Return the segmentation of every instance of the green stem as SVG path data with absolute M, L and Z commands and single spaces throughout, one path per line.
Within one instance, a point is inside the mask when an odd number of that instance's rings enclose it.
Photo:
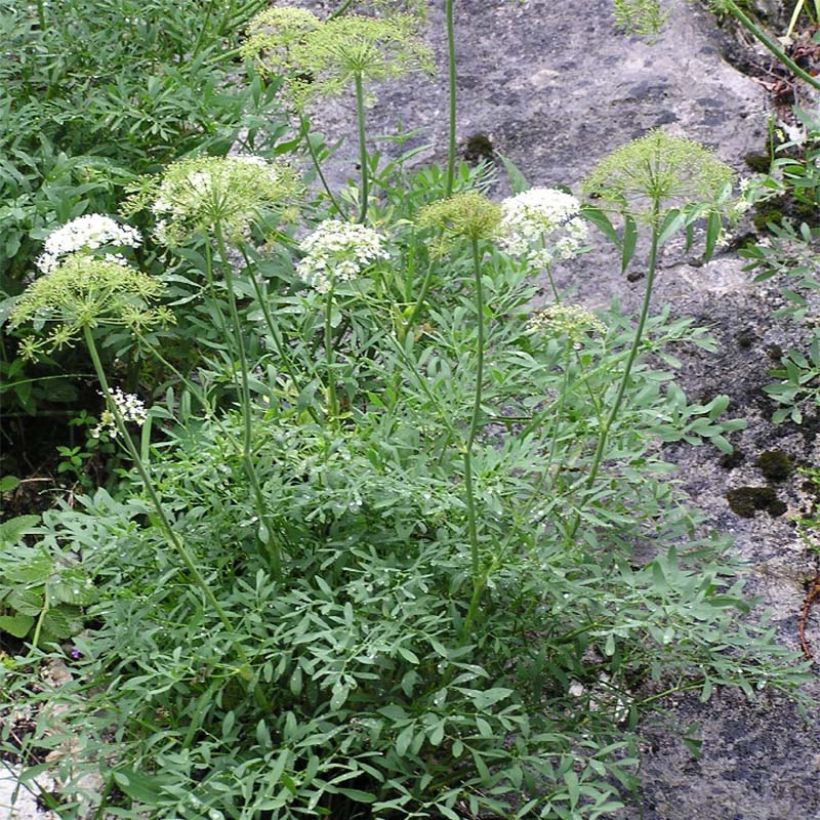
M 455 174 L 456 154 L 456 126 L 457 104 L 457 83 L 454 22 L 454 0 L 446 0 L 445 4 L 446 12 L 447 39 L 448 47 L 448 106 L 449 110 L 448 159 L 446 189 L 446 196 L 450 196 L 453 190 Z
M 410 332 L 425 302 L 427 293 L 428 293 L 432 279 L 434 267 L 432 259 L 429 263 L 422 283 L 421 288 L 410 315 L 407 320 L 402 330 L 404 337 Z
M 366 144 L 364 98 L 363 81 L 361 73 L 355 74 L 356 106 L 359 146 L 361 173 L 360 212 L 358 222 L 364 223 L 368 209 L 369 187 L 368 155 Z
M 196 565 L 191 555 L 173 530 L 155 488 L 126 427 L 118 406 L 112 397 L 108 383 L 90 327 L 86 326 L 83 330 L 85 340 L 94 368 L 105 398 L 113 414 L 119 433 L 143 483 L 146 492 L 157 515 L 161 527 L 169 544 L 179 556 L 195 583 L 211 606 L 214 612 L 227 630 L 233 632 L 232 624 Z M 244 652 L 238 647 L 243 660 L 245 659 Z
M 46 28 L 45 15 L 44 0 L 37 0 L 37 11 L 39 27 L 41 33 L 44 33 Z
M 725 9 L 745 28 L 771 53 L 784 65 L 790 69 L 795 75 L 809 84 L 816 90 L 820 90 L 820 81 L 804 70 L 795 62 L 758 26 L 731 0 L 727 0 Z
M 282 367 L 289 376 L 295 389 L 301 392 L 300 380 L 293 367 L 290 356 L 285 349 L 283 340 L 274 322 L 268 305 L 266 296 L 263 292 L 253 272 L 251 263 L 244 245 L 240 245 L 240 251 L 254 288 L 258 303 L 262 310 L 266 325 L 274 343 Z M 309 406 L 308 410 L 316 422 L 320 421 L 315 407 Z
M 584 382 L 591 401 L 596 413 L 596 417 L 600 426 L 603 422 L 602 417 L 602 410 L 600 402 L 591 387 L 588 381 Z M 562 304 L 559 291 L 556 284 L 553 276 L 551 267 L 547 265 L 546 271 L 553 295 L 555 304 L 560 306 Z M 581 371 L 585 371 L 583 365 L 579 352 L 575 350 L 575 357 Z M 542 247 L 547 246 L 544 238 L 542 235 Z
M 652 223 L 652 234 L 645 290 L 639 320 L 614 401 L 605 422 L 600 431 L 590 470 L 584 483 L 585 489 L 590 489 L 596 481 L 603 457 L 609 434 L 619 414 L 630 378 L 632 368 L 637 357 L 648 315 L 656 272 L 659 241 L 659 203 L 655 202 L 653 210 Z M 580 523 L 580 511 L 578 511 L 568 534 L 568 538 L 574 537 Z
M 333 302 L 333 287 L 328 291 L 325 309 L 324 337 L 327 377 L 328 401 L 328 417 L 331 422 L 336 423 L 339 414 L 334 369 L 334 352 L 331 326 Z
M 344 0 L 341 4 L 335 11 L 331 13 L 327 19 L 330 20 L 337 18 L 345 13 L 350 6 L 353 0 Z
M 267 514 L 267 507 L 252 457 L 252 423 L 250 391 L 248 374 L 249 370 L 235 294 L 232 268 L 228 256 L 221 225 L 217 223 L 214 228 L 225 277 L 231 319 L 233 324 L 235 342 L 240 359 L 241 411 L 243 423 L 243 462 L 254 494 L 260 525 L 258 536 L 267 549 L 271 562 L 271 569 L 276 580 L 282 579 L 280 550 L 274 537 L 274 529 Z
M 205 12 L 204 19 L 196 40 L 189 59 L 192 61 L 198 54 L 208 27 L 216 0 L 209 0 L 209 2 Z
M 598 442 L 590 471 L 586 481 L 587 488 L 591 487 L 595 482 L 601 464 L 608 435 L 619 414 L 632 370 L 641 343 L 650 305 L 657 265 L 658 239 L 658 231 L 657 220 L 654 221 L 645 291 L 638 323 L 615 399 L 603 428 L 600 432 Z
M 477 314 L 477 359 L 475 393 L 469 430 L 463 454 L 468 527 L 471 555 L 471 570 L 473 581 L 473 593 L 463 628 L 463 638 L 468 635 L 477 611 L 484 582 L 480 575 L 481 567 L 475 499 L 475 491 L 472 464 L 472 451 L 479 426 L 483 385 L 484 355 L 485 337 L 483 288 L 478 243 L 474 237 L 471 242 L 475 285 L 475 299 Z
M 344 216 L 344 213 L 328 184 L 323 172 L 320 161 L 310 140 L 309 132 L 306 121 L 303 120 L 302 127 L 305 132 L 305 142 L 312 161 L 321 183 L 333 206 L 340 216 Z

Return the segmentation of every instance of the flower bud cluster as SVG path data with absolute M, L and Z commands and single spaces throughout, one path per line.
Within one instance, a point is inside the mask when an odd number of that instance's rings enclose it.
M 252 60 L 264 74 L 285 74 L 287 92 L 297 109 L 316 98 L 332 96 L 343 92 L 354 80 L 383 81 L 413 71 L 433 72 L 432 53 L 417 35 L 419 18 L 413 14 L 390 14 L 384 17 L 356 14 L 348 14 L 323 20 L 302 9 L 282 7 L 264 10 L 251 21 L 242 51 L 245 58 Z M 391 0 L 387 7 L 396 6 Z
M 590 334 L 606 335 L 607 330 L 606 326 L 588 310 L 576 305 L 553 305 L 536 313 L 528 320 L 527 327 L 532 332 L 547 332 L 554 335 L 564 336 L 577 346 L 582 340 Z
M 105 246 L 129 247 L 136 248 L 142 243 L 139 232 L 134 228 L 120 224 L 110 217 L 99 214 L 87 214 L 74 219 L 51 232 L 45 241 L 43 252 L 36 261 L 37 268 L 43 273 L 47 273 L 56 268 L 62 258 L 70 254 L 81 251 L 93 251 Z
M 124 205 L 123 212 L 129 215 L 148 207 L 157 218 L 155 233 L 157 240 L 168 246 L 178 245 L 197 233 L 211 233 L 217 226 L 230 243 L 249 239 L 252 225 L 267 213 L 290 213 L 303 190 L 297 172 L 285 162 L 270 162 L 259 156 L 241 155 L 225 157 L 202 157 L 182 160 L 170 165 L 161 178 L 146 180 Z
M 31 360 L 41 354 L 71 345 L 84 329 L 104 325 L 124 326 L 136 331 L 174 323 L 174 316 L 167 307 L 153 305 L 164 293 L 165 287 L 162 281 L 130 266 L 115 256 L 100 258 L 81 251 L 68 255 L 51 271 L 35 280 L 18 299 L 9 315 L 12 328 L 31 321 L 37 326 L 49 322 L 57 323 L 46 338 L 28 337 L 21 342 L 21 354 Z
M 499 234 L 499 244 L 509 255 L 526 260 L 531 267 L 550 267 L 557 259 L 570 260 L 583 249 L 588 237 L 588 229 L 580 214 L 580 202 L 575 197 L 560 190 L 538 187 L 501 201 L 502 219 Z
M 363 225 L 343 222 L 338 220 L 326 220 L 312 233 L 301 242 L 300 249 L 306 254 L 297 266 L 297 272 L 301 279 L 321 293 L 328 293 L 336 282 L 349 282 L 357 277 L 366 269 L 377 262 L 390 258 L 382 236 L 376 231 Z

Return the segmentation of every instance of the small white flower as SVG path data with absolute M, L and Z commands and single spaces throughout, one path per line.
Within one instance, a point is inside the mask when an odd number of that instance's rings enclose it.
M 499 241 L 503 250 L 512 256 L 524 259 L 533 267 L 549 267 L 558 259 L 570 259 L 577 255 L 586 243 L 588 232 L 586 224 L 580 216 L 580 202 L 575 197 L 560 190 L 538 187 L 506 199 L 501 202 L 502 216 Z
M 389 255 L 384 245 L 384 239 L 378 232 L 362 225 L 333 220 L 327 220 L 300 243 L 300 249 L 307 255 L 297 264 L 297 274 L 307 283 L 321 293 L 328 293 L 335 282 L 349 282 L 356 278 L 367 268 L 379 261 L 388 259 Z
M 69 254 L 84 250 L 95 250 L 105 246 L 138 247 L 141 243 L 140 233 L 132 227 L 120 224 L 110 217 L 99 214 L 89 214 L 75 218 L 52 232 L 45 240 L 43 253 L 35 263 L 41 272 L 48 273 L 57 266 L 61 258 Z
M 148 413 L 145 405 L 136 395 L 125 393 L 118 387 L 111 391 L 111 398 L 125 422 L 132 422 L 141 427 L 147 419 Z M 111 439 L 115 439 L 118 433 L 115 416 L 110 410 L 106 410 L 101 413 L 100 422 L 91 432 L 92 437 L 99 438 L 104 434 Z

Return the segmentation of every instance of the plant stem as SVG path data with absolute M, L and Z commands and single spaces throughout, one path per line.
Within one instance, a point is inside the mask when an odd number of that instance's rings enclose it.
M 44 0 L 37 0 L 37 11 L 39 28 L 41 33 L 45 32 L 46 27 L 45 16 Z
M 745 28 L 768 50 L 785 66 L 791 70 L 793 74 L 808 83 L 816 90 L 820 90 L 820 81 L 803 69 L 795 62 L 758 26 L 731 0 L 727 0 L 726 7 L 729 13 Z
M 90 327 L 83 328 L 85 342 L 92 360 L 93 366 L 107 403 L 111 409 L 119 432 L 132 459 L 158 517 L 159 522 L 169 544 L 179 556 L 193 579 L 195 584 L 201 591 L 228 632 L 233 632 L 233 628 L 227 615 L 219 603 L 210 587 L 200 572 L 193 558 L 172 528 L 155 488 L 130 436 L 119 408 L 112 396 Z
M 602 410 L 600 402 L 591 387 L 588 381 L 584 382 L 591 401 L 595 409 L 596 415 L 599 425 L 602 424 Z M 562 303 L 559 291 L 555 282 L 550 265 L 545 268 L 554 298 L 555 304 L 560 306 Z M 583 365 L 579 352 L 575 350 L 575 357 L 581 371 L 585 371 Z M 544 238 L 542 235 L 542 247 L 547 246 Z
M 457 82 L 454 19 L 454 0 L 445 0 L 448 52 L 448 106 L 449 110 L 448 157 L 446 188 L 446 196 L 451 196 L 454 184 L 456 157 L 456 126 L 457 104 Z
M 268 330 L 272 337 L 283 368 L 290 378 L 295 390 L 300 390 L 300 380 L 293 367 L 290 356 L 285 349 L 284 344 L 278 329 L 273 321 L 267 301 L 266 296 L 263 292 L 253 272 L 251 263 L 244 245 L 240 245 L 240 251 L 254 288 L 258 303 L 262 310 Z M 316 422 L 320 421 L 315 407 L 309 406 L 308 410 Z
M 252 430 L 251 403 L 248 372 L 248 365 L 234 290 L 234 282 L 232 269 L 228 256 L 221 226 L 218 222 L 215 226 L 215 233 L 223 267 L 230 311 L 234 332 L 235 342 L 240 359 L 241 411 L 243 422 L 243 460 L 248 478 L 255 496 L 257 511 L 260 521 L 259 538 L 268 550 L 274 577 L 278 582 L 282 579 L 280 550 L 274 537 L 274 530 L 267 517 L 267 507 L 252 457 Z
M 585 489 L 590 489 L 596 480 L 603 458 L 605 447 L 609 433 L 619 414 L 635 360 L 640 346 L 649 310 L 656 271 L 659 240 L 659 203 L 655 202 L 653 207 L 652 224 L 652 234 L 645 290 L 639 320 L 614 401 L 605 422 L 600 430 L 596 447 L 589 473 L 584 483 Z M 577 512 L 573 523 L 568 534 L 569 539 L 574 536 L 580 523 L 580 512 Z
M 463 452 L 466 500 L 468 519 L 468 532 L 471 554 L 471 570 L 473 581 L 473 594 L 463 628 L 463 638 L 468 635 L 476 614 L 484 582 L 480 575 L 481 567 L 476 510 L 474 480 L 472 466 L 472 451 L 479 424 L 481 409 L 483 382 L 485 335 L 483 287 L 481 273 L 478 240 L 473 238 L 471 242 L 473 261 L 475 288 L 475 299 L 477 314 L 477 350 L 476 381 L 473 408 L 467 439 Z
M 328 403 L 328 419 L 335 423 L 339 415 L 334 369 L 334 354 L 331 325 L 333 302 L 333 288 L 331 287 L 327 295 L 325 310 L 324 333 L 324 340 L 327 375 Z
M 208 27 L 216 0 L 209 0 L 205 13 L 202 25 L 199 32 L 189 59 L 192 61 L 198 54 Z
M 419 293 L 412 310 L 402 330 L 403 336 L 406 337 L 407 333 L 410 332 L 425 302 L 426 298 L 432 279 L 434 267 L 432 259 L 428 265 Z
M 327 19 L 330 20 L 337 18 L 345 13 L 351 4 L 353 0 L 344 0 L 339 7 L 331 13 Z
M 363 80 L 361 73 L 355 74 L 356 106 L 359 146 L 361 173 L 360 214 L 358 221 L 363 224 L 367 215 L 369 192 L 368 156 L 366 144 L 364 100 Z
M 302 120 L 302 127 L 305 132 L 305 141 L 312 161 L 319 177 L 320 181 L 332 204 L 335 209 L 340 216 L 344 216 L 344 213 L 328 184 L 324 175 L 320 162 L 313 146 L 310 140 L 306 121 Z

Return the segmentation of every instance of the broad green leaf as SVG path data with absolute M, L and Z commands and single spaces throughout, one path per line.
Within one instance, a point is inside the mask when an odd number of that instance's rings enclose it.
M 12 518 L 0 524 L 0 547 L 16 544 L 22 536 L 26 534 L 39 524 L 40 520 L 40 515 L 24 515 Z
M 13 637 L 21 639 L 27 635 L 35 623 L 35 618 L 31 616 L 22 614 L 10 616 L 0 616 L 0 631 L 4 631 L 12 635 Z

